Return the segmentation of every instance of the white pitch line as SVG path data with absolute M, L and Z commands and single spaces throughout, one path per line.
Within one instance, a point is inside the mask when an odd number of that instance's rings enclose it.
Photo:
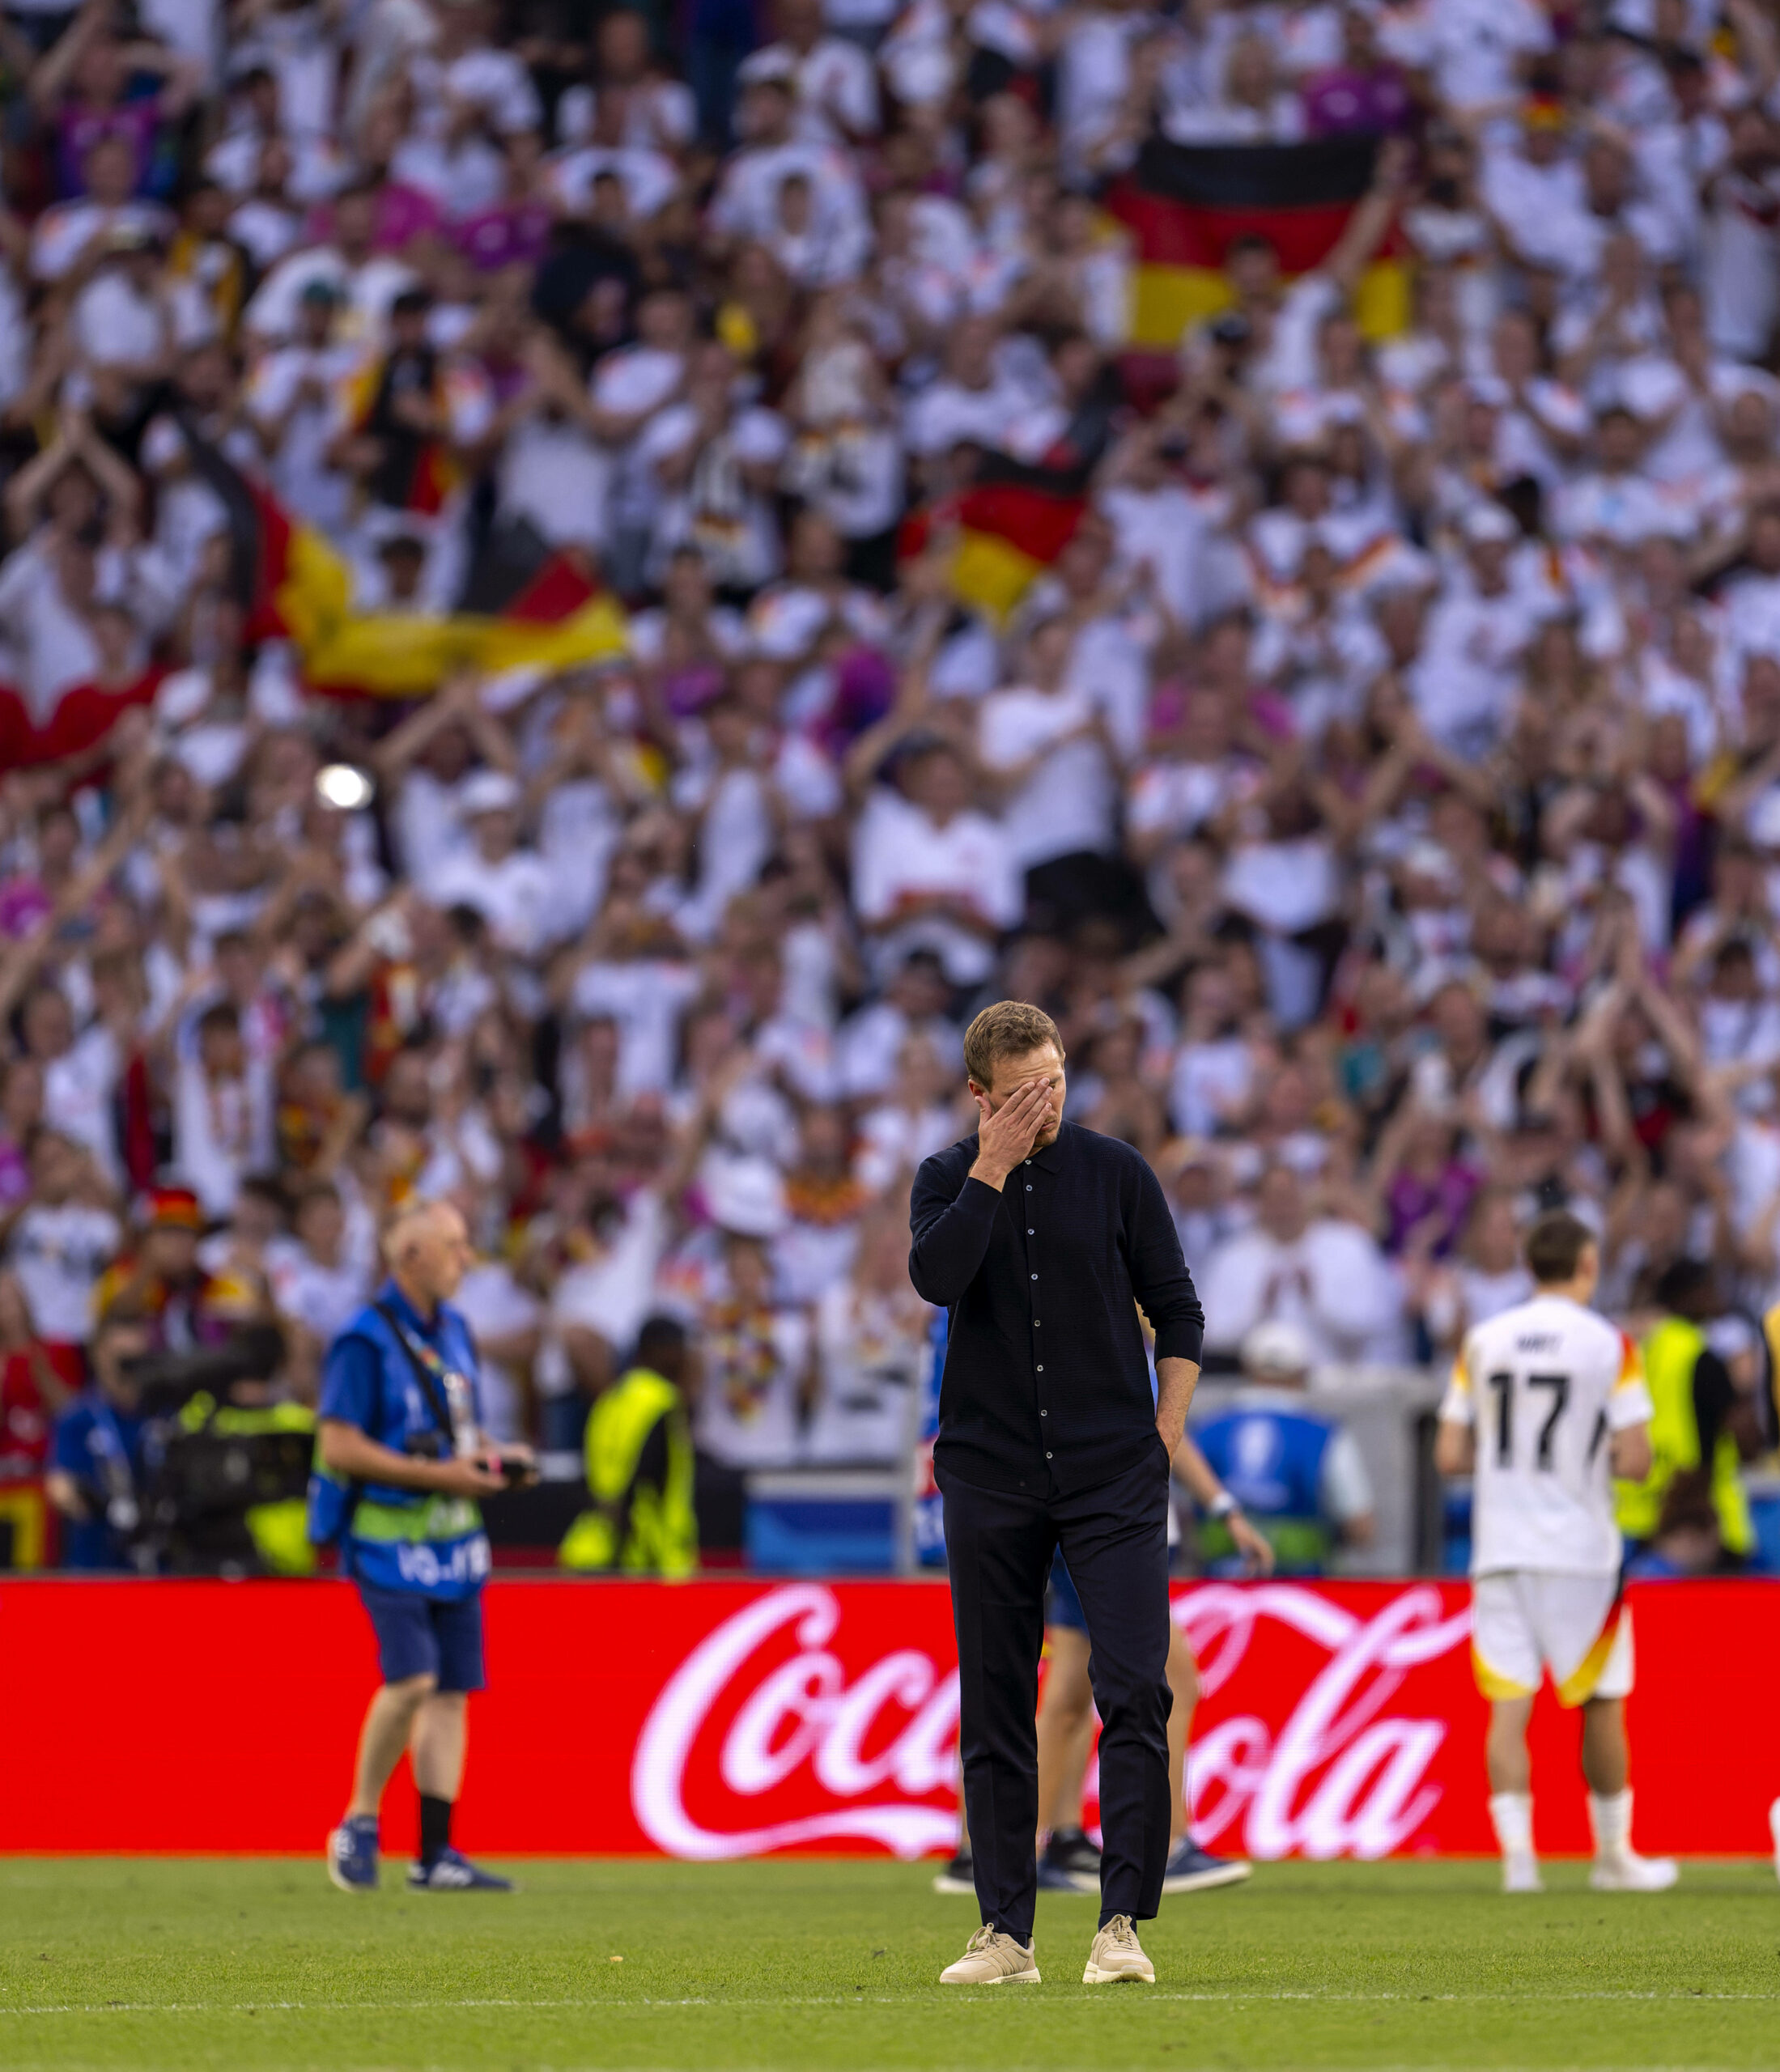
M 682 1998 L 657 1999 L 418 1999 L 403 2002 L 116 2002 L 0 2006 L 0 2016 L 29 2018 L 117 2015 L 249 2014 L 289 2012 L 363 2015 L 484 2010 L 649 2013 L 670 2008 L 763 2009 L 926 2005 L 936 1988 L 911 1992 L 741 1998 Z M 1144 1993 L 1138 2005 L 1156 2001 L 1206 2004 L 1306 2002 L 1328 2004 L 1527 2004 L 1572 2002 L 1780 2002 L 1780 1992 L 1660 1991 L 1472 1992 L 1424 1994 L 1411 1992 L 1324 1992 L 1309 1990 L 1196 1992 L 1163 1989 Z M 945 2000 L 947 2007 L 988 2005 L 980 1998 Z

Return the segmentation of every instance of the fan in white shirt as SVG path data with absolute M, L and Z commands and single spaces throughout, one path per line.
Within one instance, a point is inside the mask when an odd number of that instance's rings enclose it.
M 225 1219 L 232 1210 L 240 1182 L 249 1173 L 266 1170 L 273 1160 L 274 1127 L 272 1075 L 266 1061 L 251 1055 L 242 1038 L 240 1015 L 232 1004 L 221 1000 L 198 1017 L 193 1053 L 178 1059 L 174 1097 L 174 1161 L 183 1178 L 195 1191 L 207 1217 Z
M 849 155 L 829 143 L 796 134 L 792 121 L 793 100 L 790 79 L 778 73 L 757 75 L 743 84 L 738 121 L 747 143 L 729 160 L 709 210 L 709 226 L 722 238 L 734 243 L 770 239 L 776 217 L 778 187 L 789 173 L 801 173 L 809 180 L 822 209 L 833 211 L 836 220 L 869 233 L 867 207 L 857 169 Z
M 513 1267 L 503 1258 L 479 1260 L 465 1276 L 452 1300 L 474 1331 L 478 1354 L 484 1407 L 483 1429 L 493 1437 L 510 1441 L 527 1437 L 526 1383 L 541 1342 L 544 1310 L 537 1297 L 517 1278 Z
M 93 146 L 83 163 L 85 197 L 53 204 L 38 218 L 32 235 L 30 271 L 38 281 L 57 282 L 72 274 L 91 250 L 103 248 L 100 241 L 116 235 L 158 240 L 172 227 L 168 211 L 153 202 L 132 199 L 137 172 L 134 149 L 125 138 L 108 135 Z
M 302 1187 L 292 1209 L 293 1236 L 266 1247 L 266 1276 L 280 1316 L 297 1327 L 303 1350 L 315 1361 L 370 1295 L 376 1242 L 368 1212 L 359 1204 L 357 1217 L 363 1228 L 355 1233 L 339 1190 L 332 1181 L 318 1178 Z
M 622 103 L 622 115 L 615 125 L 619 141 L 633 148 L 678 154 L 692 142 L 696 125 L 696 107 L 691 91 L 681 81 L 659 76 L 653 71 L 648 19 L 641 11 L 621 5 L 600 15 L 594 36 L 594 68 L 598 86 L 571 86 L 556 104 L 556 136 L 563 145 L 580 144 L 593 138 L 608 98 Z
M 291 343 L 264 354 L 250 375 L 244 397 L 245 409 L 270 461 L 273 484 L 282 503 L 292 513 L 338 537 L 350 514 L 351 484 L 345 473 L 327 464 L 326 452 L 340 412 L 340 391 L 363 356 L 356 348 L 335 342 L 333 333 L 338 294 L 326 280 L 311 282 L 299 297 L 296 335 Z
M 1149 571 L 1151 593 L 1183 631 L 1196 632 L 1204 614 L 1204 577 L 1207 529 L 1199 506 L 1174 470 L 1180 456 L 1166 428 L 1153 425 L 1136 431 L 1110 464 L 1095 503 L 1113 529 L 1115 562 L 1123 569 Z
M 942 374 L 911 401 L 905 416 L 905 436 L 911 453 L 922 460 L 938 460 L 963 443 L 998 449 L 1039 397 L 1032 384 L 1022 378 L 1006 350 L 998 349 L 999 329 L 991 318 L 974 316 L 955 327 L 947 342 Z
M 302 296 L 312 282 L 322 282 L 333 287 L 342 300 L 334 335 L 346 342 L 367 346 L 381 342 L 391 306 L 398 295 L 417 284 L 417 275 L 404 261 L 376 250 L 376 190 L 362 187 L 342 192 L 333 202 L 333 239 L 329 244 L 301 246 L 278 263 L 257 290 L 244 313 L 244 325 L 256 342 L 280 342 L 299 334 Z
M 44 1128 L 33 1140 L 30 1160 L 32 1195 L 11 1226 L 6 1263 L 20 1284 L 36 1335 L 53 1344 L 84 1344 L 90 1333 L 93 1289 L 120 1247 L 122 1231 L 116 1216 L 89 1199 L 79 1199 L 83 1170 L 87 1170 L 83 1148 L 53 1128 Z
M 482 915 L 499 945 L 513 954 L 532 957 L 544 950 L 554 915 L 554 900 L 547 865 L 537 852 L 518 845 L 518 811 L 521 794 L 516 781 L 504 772 L 484 770 L 465 782 L 459 805 L 470 839 L 469 847 L 447 857 L 428 885 L 429 895 L 440 906 L 468 906 Z
M 836 1036 L 835 1052 L 840 1090 L 847 1098 L 856 1100 L 886 1092 L 892 1084 L 904 1041 L 911 1035 L 924 1035 L 936 1047 L 955 1072 L 962 1064 L 961 1031 L 945 1013 L 949 990 L 937 957 L 929 951 L 912 952 L 890 977 L 878 1000 L 860 1008 L 843 1023 Z
M 1455 1261 L 1431 1264 L 1421 1276 L 1410 1276 L 1413 1302 L 1418 1301 L 1422 1323 L 1434 1348 L 1440 1352 L 1455 1351 L 1466 1331 L 1526 1300 L 1534 1293 L 1534 1284 L 1519 1256 L 1520 1237 L 1511 1191 L 1487 1186 L 1478 1191 L 1468 1213 L 1461 1247 Z
M 791 82 L 796 90 L 795 135 L 814 142 L 832 145 L 858 143 L 877 134 L 881 123 L 876 75 L 870 58 L 857 42 L 823 33 L 822 0 L 775 0 L 773 15 L 780 40 L 754 53 L 742 64 L 738 79 L 744 88 L 763 79 Z
M 1402 1300 L 1387 1263 L 1372 1236 L 1359 1225 L 1328 1216 L 1312 1218 L 1302 1178 L 1287 1165 L 1269 1168 L 1257 1188 L 1255 1224 L 1218 1246 L 1207 1263 L 1202 1294 L 1207 1314 L 1207 1348 L 1233 1357 L 1250 1327 L 1264 1320 L 1282 1319 L 1298 1325 L 1308 1335 L 1317 1365 L 1391 1360 L 1402 1353 Z
M 859 818 L 854 838 L 853 900 L 876 968 L 886 974 L 918 948 L 936 953 L 953 985 L 981 983 L 993 969 L 995 939 L 1018 923 L 1024 906 L 1019 877 L 1005 831 L 994 819 L 971 808 L 970 776 L 954 748 L 930 738 L 911 745 L 899 773 L 900 793 L 880 787 L 872 792 Z

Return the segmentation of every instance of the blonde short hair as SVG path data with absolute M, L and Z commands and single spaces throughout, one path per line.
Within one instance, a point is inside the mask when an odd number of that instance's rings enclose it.
M 1024 1002 L 1003 1000 L 983 1009 L 973 1019 L 964 1037 L 964 1055 L 968 1077 L 986 1089 L 992 1085 L 995 1066 L 1002 1059 L 1023 1056 L 1047 1046 L 1055 1047 L 1060 1061 L 1064 1053 L 1056 1022 L 1041 1009 Z

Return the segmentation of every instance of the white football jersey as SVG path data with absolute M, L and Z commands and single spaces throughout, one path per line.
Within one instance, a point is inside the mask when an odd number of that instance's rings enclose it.
M 1475 1436 L 1472 1573 L 1525 1569 L 1578 1573 L 1612 1573 L 1621 1560 L 1609 1463 L 1609 1433 L 1649 1421 L 1653 1413 L 1637 1344 L 1596 1313 L 1565 1297 L 1541 1293 L 1473 1327 L 1462 1344 L 1440 1415 L 1473 1426 Z

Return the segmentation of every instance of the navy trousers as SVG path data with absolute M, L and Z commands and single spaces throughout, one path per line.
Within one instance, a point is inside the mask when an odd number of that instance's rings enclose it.
M 1101 1718 L 1102 1923 L 1119 1913 L 1142 1921 L 1157 1913 L 1171 1829 L 1166 1727 L 1172 1700 L 1165 1671 L 1169 1641 L 1166 1525 L 1168 1462 L 1159 1437 L 1138 1465 L 1098 1488 L 1057 1497 L 992 1492 L 942 1477 L 945 1527 L 961 1675 L 960 1749 L 975 1884 L 982 1917 L 1025 1944 L 1031 1940 L 1036 1895 L 1037 1754 L 1035 1716 L 1046 1585 L 1054 1551 L 1060 1544 L 1085 1613 L 1094 1700 Z

